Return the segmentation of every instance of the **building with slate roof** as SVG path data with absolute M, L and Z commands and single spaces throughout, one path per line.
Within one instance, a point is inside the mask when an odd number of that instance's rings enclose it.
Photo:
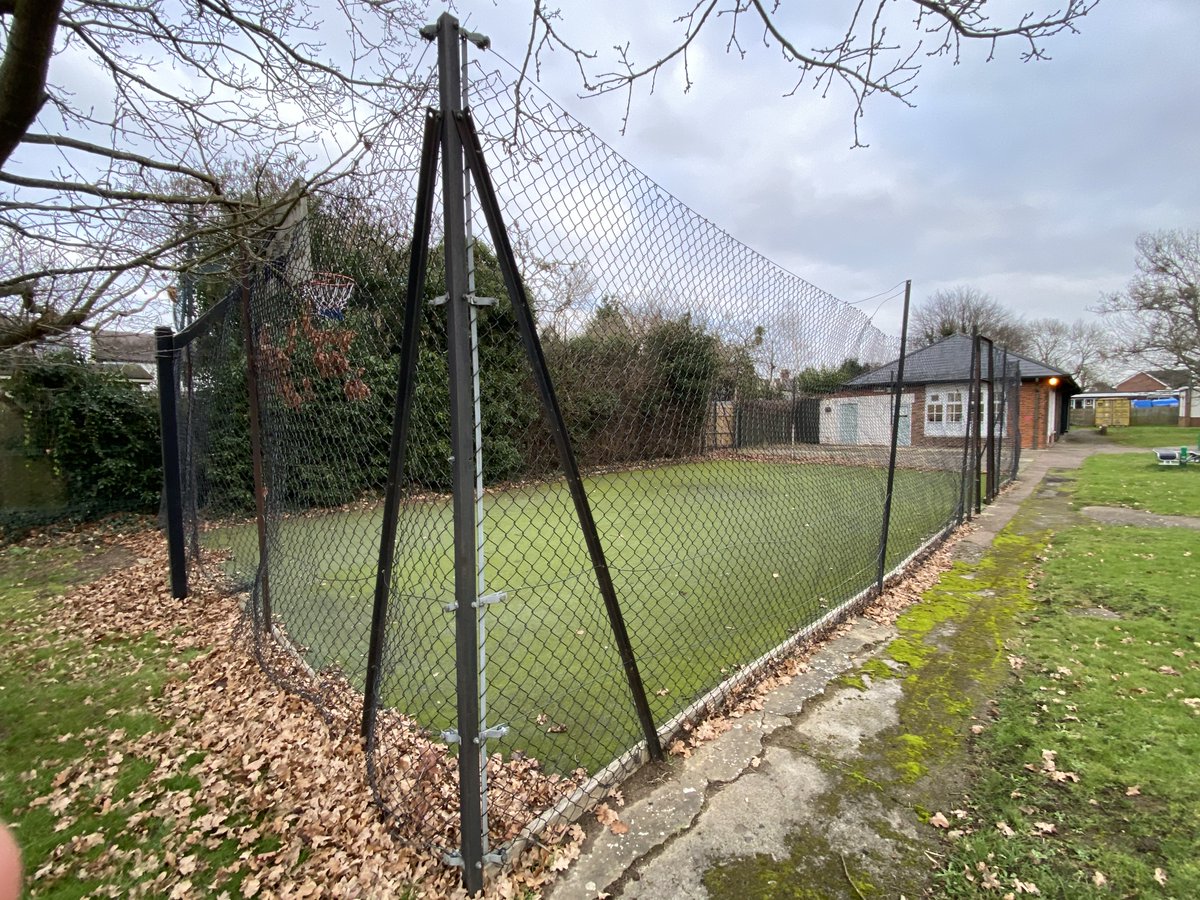
M 973 337 L 957 333 L 906 355 L 899 440 L 901 446 L 958 446 L 967 434 L 967 398 L 971 375 Z M 1080 391 L 1071 374 L 1011 351 L 1007 356 L 1008 373 L 1020 375 L 1019 403 L 1010 405 L 1003 431 L 1019 426 L 1022 448 L 1039 449 L 1049 446 L 1068 429 L 1069 398 Z M 864 444 L 884 444 L 890 442 L 892 398 L 898 359 L 849 380 L 841 391 L 825 400 L 821 420 L 821 443 Z M 982 360 L 983 402 L 987 402 L 987 382 L 992 376 L 986 355 Z

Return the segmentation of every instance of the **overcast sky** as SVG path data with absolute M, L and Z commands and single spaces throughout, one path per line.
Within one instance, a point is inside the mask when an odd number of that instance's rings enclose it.
M 792 98 L 789 70 L 745 32 L 746 60 L 725 52 L 726 31 L 715 27 L 690 59 L 693 88 L 686 94 L 678 68 L 649 96 L 644 89 L 635 96 L 628 128 L 622 136 L 623 97 L 580 99 L 580 78 L 560 52 L 543 68 L 541 86 L 645 173 L 733 236 L 843 300 L 860 301 L 911 277 L 917 303 L 939 288 L 968 284 L 981 288 L 1025 317 L 1084 318 L 1102 292 L 1120 290 L 1134 271 L 1134 239 L 1145 230 L 1200 227 L 1200 102 L 1200 4 L 1194 0 L 1103 0 L 1073 34 L 1049 40 L 1050 61 L 1020 63 L 1018 44 L 1000 45 L 991 63 L 985 46 L 967 46 L 959 66 L 938 58 L 925 64 L 911 109 L 885 96 L 870 101 L 859 131 L 868 148 L 854 149 L 849 94 L 835 88 L 825 100 L 804 87 Z M 616 42 L 630 40 L 635 57 L 644 62 L 676 32 L 670 18 L 692 4 L 561 0 L 560 31 L 579 44 L 604 52 Z M 518 64 L 528 40 L 528 1 L 465 0 L 456 7 L 460 18 L 491 37 L 498 52 Z M 899 303 L 880 309 L 875 321 L 887 330 L 899 331 Z

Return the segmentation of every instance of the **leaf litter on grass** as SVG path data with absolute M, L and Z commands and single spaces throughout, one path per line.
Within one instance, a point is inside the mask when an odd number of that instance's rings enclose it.
M 55 817 L 64 837 L 32 873 L 31 897 L 70 893 L 72 883 L 93 882 L 98 896 L 165 897 L 462 897 L 458 871 L 446 867 L 434 852 L 409 846 L 401 823 L 384 821 L 374 804 L 357 731 L 359 704 L 348 686 L 325 723 L 303 699 L 283 691 L 266 676 L 247 647 L 239 600 L 201 585 L 187 601 L 172 600 L 164 584 L 166 553 L 156 532 L 113 538 L 134 562 L 64 594 L 25 627 L 26 637 L 52 651 L 68 638 L 87 650 L 118 637 L 127 643 L 151 636 L 162 642 L 174 678 L 144 704 L 158 726 L 135 737 L 100 725 L 63 738 L 82 740 L 87 751 L 73 758 L 65 753 L 47 789 L 14 811 L 17 823 L 32 810 L 45 810 Z M 553 859 L 583 838 L 579 828 L 561 828 L 524 852 L 509 871 L 494 878 L 490 890 L 503 897 L 538 891 L 550 878 Z M 570 779 L 549 779 L 527 760 L 504 764 L 497 758 L 488 771 L 515 793 L 546 804 L 573 787 Z M 450 841 L 457 820 L 430 797 L 430 808 L 416 825 Z M 392 732 L 411 732 L 389 745 L 421 753 L 419 730 L 393 715 Z M 440 753 L 437 783 L 445 791 L 453 780 L 453 757 Z M 272 667 L 297 666 L 287 654 L 277 650 Z M 78 834 L 73 826 L 85 820 L 100 827 Z M 110 720 L 123 710 L 104 710 Z

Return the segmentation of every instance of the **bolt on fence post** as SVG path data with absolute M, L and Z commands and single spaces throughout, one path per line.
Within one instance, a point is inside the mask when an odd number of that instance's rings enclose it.
M 252 321 L 251 290 L 247 265 L 246 273 L 242 274 L 240 290 L 243 341 L 246 358 L 246 373 L 248 408 L 259 556 L 258 567 L 258 582 L 263 620 L 268 633 L 272 633 L 272 612 L 269 587 L 269 574 L 267 562 L 266 511 L 266 492 L 262 442 L 258 371 Z
M 483 886 L 482 785 L 480 775 L 480 719 L 479 698 L 476 537 L 474 491 L 474 434 L 468 285 L 467 278 L 463 145 L 455 120 L 461 113 L 461 80 L 460 33 L 457 19 L 446 12 L 437 21 L 439 85 L 442 120 L 442 180 L 444 219 L 452 468 L 454 555 L 456 676 L 459 749 L 459 794 L 464 888 L 470 893 L 479 893 Z
M 480 205 L 487 221 L 524 347 L 566 478 L 610 624 L 651 760 L 661 761 L 664 756 L 630 640 L 567 429 L 536 330 L 529 302 L 518 272 L 511 244 L 504 228 L 499 206 L 483 156 L 470 114 L 455 117 L 464 149 L 480 195 Z
M 886 560 L 893 496 L 897 455 L 899 426 L 908 331 L 911 290 L 911 280 L 906 280 L 905 286 L 899 361 L 895 375 L 895 383 L 893 393 L 892 423 L 886 493 L 884 501 L 879 549 L 877 581 L 877 595 L 882 595 L 886 570 Z
M 188 585 L 183 518 L 183 506 L 176 390 L 177 386 L 176 357 L 173 332 L 169 327 L 161 326 L 155 328 L 157 377 L 159 401 L 164 500 L 165 504 L 170 584 L 172 597 L 182 599 L 188 597 Z
M 385 491 L 364 696 L 362 734 L 370 748 L 382 672 L 382 660 L 399 512 L 399 501 L 406 455 L 419 348 L 422 294 L 424 290 L 428 256 L 441 120 L 440 112 L 431 111 L 426 120 L 419 175 L 405 304 L 401 351 L 389 459 L 388 477 Z

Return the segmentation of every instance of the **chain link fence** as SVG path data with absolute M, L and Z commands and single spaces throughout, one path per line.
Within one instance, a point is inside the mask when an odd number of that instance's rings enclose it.
M 646 758 L 723 704 L 769 663 L 862 607 L 882 584 L 968 516 L 986 471 L 989 496 L 1016 473 L 1019 369 L 1000 362 L 975 377 L 979 342 L 967 338 L 937 379 L 919 365 L 865 315 L 745 246 L 670 195 L 547 98 L 526 87 L 516 98 L 517 74 L 487 56 L 467 68 L 469 114 L 398 121 L 385 195 L 318 196 L 287 220 L 185 341 L 172 337 L 186 540 L 193 562 L 219 552 L 223 573 L 249 588 L 256 635 L 287 652 L 262 654 L 263 663 L 288 682 L 345 722 L 361 712 L 372 788 L 400 834 L 472 870 L 579 816 Z M 446 191 L 446 174 L 467 184 L 466 207 L 428 207 Z M 459 138 L 466 144 L 469 177 L 453 164 Z

